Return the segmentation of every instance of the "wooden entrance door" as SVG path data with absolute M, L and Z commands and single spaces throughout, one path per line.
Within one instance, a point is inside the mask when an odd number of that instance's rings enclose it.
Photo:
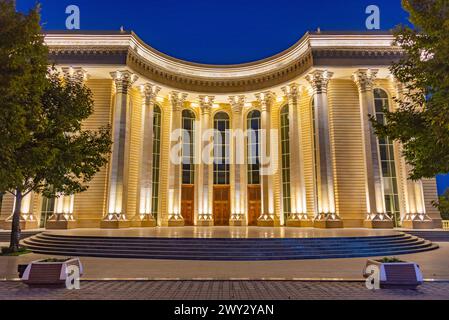
M 184 219 L 184 222 L 186 226 L 193 226 L 194 224 L 194 186 L 192 185 L 182 185 L 181 204 L 181 214 Z
M 259 185 L 251 185 L 249 186 L 248 187 L 248 225 L 251 226 L 257 226 L 257 221 L 261 214 L 261 186 Z
M 229 224 L 231 207 L 230 206 L 230 186 L 214 186 L 213 203 L 214 225 L 219 226 L 228 226 Z

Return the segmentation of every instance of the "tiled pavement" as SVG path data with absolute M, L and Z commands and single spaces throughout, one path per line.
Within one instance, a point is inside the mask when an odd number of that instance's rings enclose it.
M 31 289 L 19 282 L 3 281 L 0 285 L 0 300 L 96 300 L 231 300 L 399 300 L 421 300 L 440 299 L 449 300 L 449 282 L 427 282 L 416 290 L 387 290 L 371 291 L 366 289 L 363 282 L 317 282 L 283 281 L 82 281 L 80 290 L 36 288 Z

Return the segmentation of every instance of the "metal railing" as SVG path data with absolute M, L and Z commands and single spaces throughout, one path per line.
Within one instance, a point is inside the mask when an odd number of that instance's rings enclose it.
M 449 230 L 449 220 L 443 220 L 443 229 L 448 230 Z

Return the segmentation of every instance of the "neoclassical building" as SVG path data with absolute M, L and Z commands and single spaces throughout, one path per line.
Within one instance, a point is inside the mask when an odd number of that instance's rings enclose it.
M 392 45 L 393 36 L 386 33 L 308 33 L 293 46 L 280 54 L 260 61 L 237 65 L 204 65 L 178 60 L 157 51 L 129 32 L 68 32 L 47 34 L 45 40 L 50 49 L 51 57 L 65 76 L 85 83 L 92 91 L 95 103 L 95 112 L 84 124 L 85 128 L 93 129 L 112 124 L 114 145 L 109 164 L 94 179 L 85 193 L 53 199 L 46 199 L 34 194 L 27 197 L 22 205 L 22 229 L 44 227 L 51 229 L 86 228 L 116 228 L 170 226 L 243 226 L 343 228 L 391 228 L 401 226 L 408 228 L 441 228 L 441 217 L 431 202 L 437 199 L 436 180 L 411 181 L 407 179 L 409 168 L 401 155 L 401 146 L 387 139 L 379 139 L 374 135 L 368 115 L 375 115 L 378 121 L 384 121 L 383 108 L 396 109 L 394 98 L 402 95 L 402 87 L 390 74 L 388 66 L 402 56 L 401 50 Z M 6 229 L 9 224 L 14 205 L 14 198 L 4 195 L 0 219 Z M 208 147 L 213 161 L 198 161 Z M 172 160 L 172 151 L 183 158 L 181 162 Z M 250 131 L 255 134 L 227 134 Z M 181 128 L 184 135 L 175 135 Z

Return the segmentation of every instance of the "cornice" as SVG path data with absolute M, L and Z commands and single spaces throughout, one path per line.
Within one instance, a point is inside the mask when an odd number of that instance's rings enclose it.
M 325 34 L 306 34 L 295 44 L 290 48 L 272 57 L 262 60 L 244 64 L 234 65 L 210 65 L 194 63 L 177 59 L 160 52 L 146 44 L 134 33 L 66 33 L 48 33 L 44 39 L 49 47 L 52 59 L 58 64 L 112 65 L 123 64 L 143 78 L 182 91 L 200 92 L 208 94 L 232 94 L 251 91 L 259 91 L 287 83 L 307 73 L 312 67 L 321 65 L 325 63 L 337 66 L 348 63 L 355 58 L 358 64 L 371 64 L 386 65 L 388 61 L 398 59 L 403 53 L 397 48 L 392 47 L 393 36 L 389 34 L 353 34 L 349 33 Z

